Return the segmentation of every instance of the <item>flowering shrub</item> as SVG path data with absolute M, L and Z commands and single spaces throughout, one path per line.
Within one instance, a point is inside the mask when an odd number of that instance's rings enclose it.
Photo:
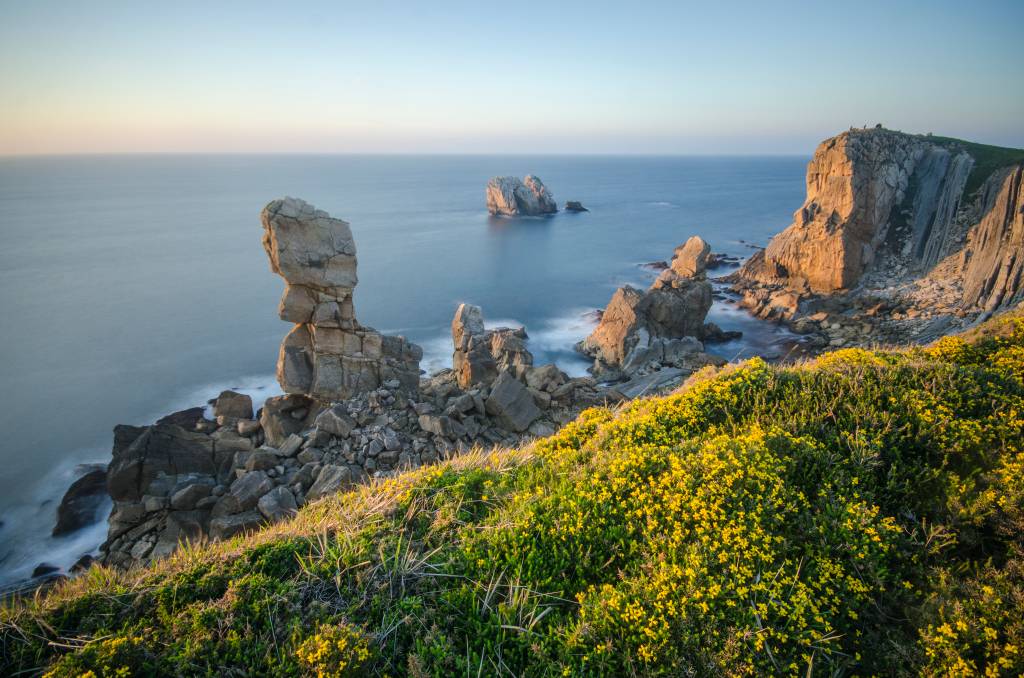
M 295 652 L 297 659 L 304 669 L 318 678 L 337 678 L 358 675 L 366 665 L 371 657 L 370 645 L 364 634 L 357 629 L 345 623 L 321 625 L 314 634 L 301 642 Z

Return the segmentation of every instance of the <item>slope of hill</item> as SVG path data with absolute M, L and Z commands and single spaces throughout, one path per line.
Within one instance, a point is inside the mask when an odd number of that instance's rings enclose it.
M 778 368 L 758 360 L 697 375 L 676 395 L 631 403 L 616 411 L 592 408 L 558 434 L 521 449 L 471 454 L 311 504 L 294 520 L 230 542 L 186 548 L 151 568 L 120 573 L 97 567 L 30 600 L 11 601 L 0 614 L 1 671 L 6 675 L 479 675 L 960 674 L 1017 675 L 1024 668 L 1024 320 L 1018 313 L 1002 315 L 967 337 L 948 337 L 929 347 L 896 351 L 840 350 L 805 364 Z

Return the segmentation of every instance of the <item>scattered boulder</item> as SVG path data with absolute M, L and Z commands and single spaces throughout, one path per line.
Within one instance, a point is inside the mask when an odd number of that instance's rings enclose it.
M 353 481 L 351 470 L 347 466 L 333 465 L 326 465 L 321 470 L 316 480 L 306 494 L 306 500 L 311 502 L 329 494 L 336 493 L 350 487 Z
M 210 523 L 210 537 L 214 540 L 225 540 L 240 534 L 251 532 L 259 528 L 263 523 L 263 517 L 258 511 L 251 510 L 240 513 L 213 518 Z
M 257 505 L 259 512 L 269 521 L 276 522 L 293 516 L 298 509 L 294 496 L 290 490 L 283 486 L 278 486 L 260 498 Z
M 511 431 L 520 432 L 526 431 L 535 420 L 542 415 L 528 389 L 508 371 L 501 373 L 495 382 L 486 401 L 486 407 L 487 413 L 497 418 L 501 425 Z
M 57 509 L 57 520 L 52 532 L 53 537 L 73 532 L 95 522 L 97 512 L 107 495 L 107 467 L 93 466 L 72 484 L 65 493 Z
M 557 212 L 557 206 L 551 194 L 540 179 L 533 175 L 528 175 L 523 180 L 510 176 L 494 177 L 488 183 L 486 190 L 486 202 L 489 213 L 493 215 L 518 216 L 538 216 Z

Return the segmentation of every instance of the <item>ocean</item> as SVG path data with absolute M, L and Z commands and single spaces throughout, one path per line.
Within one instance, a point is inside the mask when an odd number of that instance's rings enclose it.
M 674 247 L 699 234 L 717 251 L 745 258 L 787 224 L 803 198 L 806 157 L 394 156 L 300 155 L 149 155 L 0 158 L 0 346 L 0 585 L 23 579 L 42 561 L 65 567 L 101 543 L 107 530 L 102 510 L 95 525 L 62 538 L 49 537 L 60 497 L 85 462 L 108 462 L 114 424 L 146 424 L 171 411 L 202 404 L 225 388 L 242 389 L 258 401 L 279 392 L 273 375 L 279 342 L 290 328 L 275 313 L 284 282 L 270 271 L 261 243 L 260 209 L 271 199 L 291 194 L 350 222 L 359 252 L 356 314 L 361 323 L 408 337 L 425 348 L 423 368 L 432 371 L 451 364 L 450 320 L 459 302 L 481 304 L 489 325 L 524 324 L 537 365 L 553 361 L 575 375 L 587 366 L 571 347 L 593 327 L 584 314 L 605 305 L 618 285 L 647 285 L 655 274 L 641 265 L 670 258 Z M 579 199 L 591 212 L 519 219 L 489 217 L 484 206 L 484 187 L 491 175 L 539 175 L 560 203 Z M 708 320 L 746 333 L 743 339 L 710 348 L 728 359 L 777 352 L 786 333 L 717 301 Z

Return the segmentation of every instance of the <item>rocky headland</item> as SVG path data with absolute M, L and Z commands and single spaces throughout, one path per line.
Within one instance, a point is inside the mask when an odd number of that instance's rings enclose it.
M 742 305 L 759 317 L 786 322 L 816 347 L 924 342 L 957 330 L 1024 299 L 1024 197 L 1020 187 L 1024 169 L 1024 152 L 949 139 L 874 128 L 851 130 L 821 142 L 807 168 L 807 199 L 794 215 L 793 223 L 728 278 Z

